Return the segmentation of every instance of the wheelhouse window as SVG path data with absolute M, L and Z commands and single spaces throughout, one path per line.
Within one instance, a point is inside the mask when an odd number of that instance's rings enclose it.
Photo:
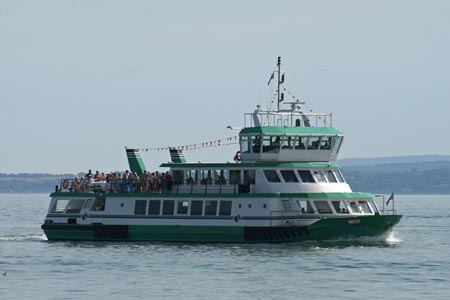
M 215 184 L 218 185 L 226 185 L 228 181 L 228 177 L 225 171 L 226 170 L 216 170 L 215 173 Z
M 68 207 L 67 205 L 66 213 L 79 213 L 81 210 L 85 202 L 85 199 L 73 199 L 71 200 L 70 201 Z
M 331 214 L 332 212 L 330 207 L 327 201 L 315 201 L 314 203 L 319 213 L 324 214 Z
M 66 207 L 70 200 L 66 199 L 58 199 L 55 203 L 51 211 L 53 213 L 62 213 Z
M 342 143 L 342 141 L 343 137 L 336 137 L 335 136 L 334 141 L 332 148 L 332 153 L 338 153 L 341 145 Z
M 165 200 L 163 201 L 163 205 L 162 214 L 165 215 L 173 215 L 174 213 L 175 201 L 173 200 Z
M 345 180 L 340 170 L 335 170 L 335 172 L 334 172 L 337 179 L 340 183 L 345 183 Z
M 232 201 L 220 201 L 219 210 L 219 215 L 222 216 L 227 216 L 231 215 Z
M 314 176 L 317 180 L 319 182 L 327 182 L 326 178 L 323 172 L 324 171 L 319 170 L 315 170 L 314 172 L 313 170 Z
M 332 137 L 321 137 L 320 148 L 322 150 L 329 150 L 331 149 Z
M 161 200 L 151 200 L 149 201 L 148 214 L 151 215 L 160 215 Z
M 216 215 L 217 213 L 217 201 L 215 200 L 208 200 L 210 201 L 205 201 L 205 215 Z
M 310 137 L 308 141 L 307 148 L 307 150 L 315 150 L 319 149 L 319 147 L 320 137 Z
M 268 182 L 281 182 L 281 181 L 276 171 L 274 170 L 263 170 L 263 172 Z
M 242 153 L 250 153 L 250 137 L 248 136 L 241 136 L 240 139 L 240 148 Z
M 192 200 L 194 201 L 191 201 L 191 215 L 202 215 L 203 211 L 203 201 L 196 200 Z
M 304 214 L 314 214 L 314 210 L 312 206 L 308 200 L 298 200 L 297 203 L 299 207 L 299 210 Z
M 253 153 L 260 153 L 261 151 L 261 138 L 258 134 L 257 136 L 251 136 L 251 148 Z
M 308 137 L 301 137 L 297 136 L 299 137 L 295 137 L 294 144 L 294 149 L 297 150 L 305 150 L 306 148 Z
M 330 170 L 326 171 L 326 173 L 327 179 L 329 183 L 336 183 L 337 181 L 337 180 L 334 175 L 332 170 Z
M 178 200 L 177 203 L 177 214 L 181 214 L 184 215 L 188 213 L 188 208 L 189 202 L 185 200 Z
M 298 173 L 302 181 L 302 182 L 307 183 L 313 183 L 315 182 L 314 178 L 309 170 L 298 170 Z
M 186 184 L 196 184 L 198 183 L 199 175 L 199 171 L 197 170 L 190 170 L 186 172 Z
M 295 137 L 287 136 L 282 139 L 281 148 L 283 150 L 292 150 L 294 146 L 294 143 Z
M 182 170 L 174 170 L 172 171 L 173 183 L 177 185 L 179 184 L 182 184 L 184 179 L 184 171 Z
M 281 170 L 280 172 L 285 182 L 298 182 L 298 180 L 296 176 L 294 171 L 292 170 Z
M 341 214 L 348 214 L 349 212 L 347 206 L 346 206 L 344 201 L 332 201 L 332 203 L 333 207 L 336 212 L 336 213 Z
M 136 200 L 135 203 L 135 214 L 140 215 L 145 215 L 146 211 L 147 200 Z
M 280 148 L 280 146 L 281 140 L 280 142 L 281 137 L 279 136 L 264 136 L 263 139 L 263 153 L 278 153 Z
M 212 183 L 212 171 L 210 170 L 202 170 L 200 171 L 201 175 L 201 184 L 204 185 L 211 185 Z

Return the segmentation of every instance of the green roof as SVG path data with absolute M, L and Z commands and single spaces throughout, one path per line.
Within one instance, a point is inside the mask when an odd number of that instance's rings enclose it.
M 231 163 L 164 163 L 159 166 L 161 167 L 165 167 L 181 169 L 199 168 L 204 169 L 232 169 L 255 168 L 303 168 L 310 169 L 308 168 L 323 169 L 331 167 L 336 168 L 340 166 L 334 162 L 264 162 L 242 163 L 236 163 Z
M 339 135 L 343 135 L 343 133 L 336 129 L 331 127 L 295 127 L 273 126 L 264 126 L 262 127 L 251 127 L 245 128 L 240 131 L 240 134 L 265 134 L 282 135 L 286 134 L 287 135 L 321 135 L 319 136 L 328 135 L 333 135 L 331 136 Z

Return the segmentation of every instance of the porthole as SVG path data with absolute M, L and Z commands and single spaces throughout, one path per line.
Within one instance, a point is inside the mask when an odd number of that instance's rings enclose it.
M 242 208 L 242 204 L 240 204 L 239 203 L 238 208 Z
M 264 203 L 263 208 L 267 208 L 267 204 L 265 204 Z
M 248 204 L 248 208 L 251 208 L 252 206 L 252 204 Z

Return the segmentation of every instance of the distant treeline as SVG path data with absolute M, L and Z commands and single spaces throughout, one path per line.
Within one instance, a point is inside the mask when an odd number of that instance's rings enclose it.
M 400 194 L 450 194 L 450 167 L 442 163 L 440 164 L 428 164 L 428 168 L 425 168 L 423 164 L 412 164 L 368 166 L 354 167 L 343 167 L 342 171 L 347 181 L 350 185 L 353 191 L 364 192 L 390 194 L 392 191 Z M 49 193 L 53 191 L 63 178 L 73 178 L 75 174 L 29 174 L 25 173 L 17 174 L 0 174 L 0 193 L 36 193 L 40 192 Z M 428 169 L 433 165 L 434 169 Z

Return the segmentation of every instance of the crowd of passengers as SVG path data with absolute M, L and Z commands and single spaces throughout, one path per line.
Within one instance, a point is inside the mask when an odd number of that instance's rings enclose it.
M 80 177 L 76 176 L 70 185 L 67 181 L 63 181 L 63 188 L 69 189 L 72 192 L 88 192 L 96 188 L 104 190 L 110 193 L 160 193 L 171 192 L 173 183 L 172 177 L 169 172 L 158 172 L 158 171 L 151 173 L 148 171 L 144 171 L 144 174 L 140 177 L 136 172 L 132 173 L 127 170 L 123 173 L 117 172 L 111 172 L 107 174 L 101 173 L 97 170 L 94 175 L 90 169 L 85 175 Z

